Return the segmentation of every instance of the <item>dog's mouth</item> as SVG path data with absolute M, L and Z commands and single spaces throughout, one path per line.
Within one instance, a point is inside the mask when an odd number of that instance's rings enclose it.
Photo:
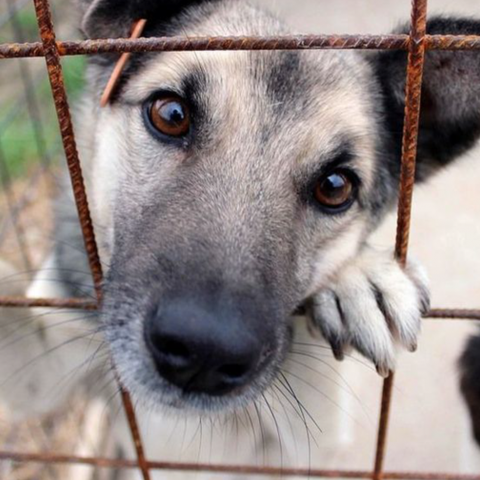
M 114 342 L 112 348 L 115 364 L 122 383 L 130 392 L 136 401 L 149 410 L 158 410 L 166 407 L 177 411 L 181 410 L 187 412 L 204 414 L 235 411 L 256 401 L 261 394 L 270 386 L 277 374 L 277 366 L 282 362 L 277 357 L 278 352 L 273 351 L 265 354 L 264 358 L 257 365 L 255 371 L 246 378 L 243 371 L 226 371 L 231 381 L 218 383 L 216 375 L 210 376 L 199 373 L 181 386 L 171 381 L 172 375 L 184 375 L 183 371 L 165 374 L 165 370 L 159 370 L 152 358 L 144 357 L 138 352 L 130 351 Z M 135 358 L 135 362 L 128 362 L 127 358 Z
M 201 395 L 214 397 L 233 396 L 239 396 L 251 384 L 255 377 L 268 367 L 274 352 L 270 346 L 261 347 L 258 354 L 254 341 L 253 346 L 254 350 L 240 346 L 235 352 L 232 345 L 228 345 L 228 351 L 221 345 L 207 343 L 199 348 L 194 348 L 183 339 L 152 335 L 146 328 L 144 334 L 145 341 L 158 375 L 172 386 L 178 388 L 181 392 L 182 397 Z
M 169 393 L 166 405 L 179 409 L 198 410 L 207 411 L 228 410 L 235 409 L 252 401 L 268 387 L 270 374 L 270 366 L 272 362 L 272 358 L 267 358 L 257 366 L 257 371 L 246 379 L 243 371 L 236 372 L 233 370 L 227 374 L 233 379 L 219 388 L 216 384 L 216 377 L 212 382 L 208 383 L 202 379 L 200 383 L 196 379 L 202 375 L 200 374 L 188 383 L 181 387 L 171 383 L 165 375 L 157 371 L 161 379 L 167 383 L 166 389 Z M 164 397 L 164 404 L 167 397 Z M 212 390 L 212 385 L 216 387 Z

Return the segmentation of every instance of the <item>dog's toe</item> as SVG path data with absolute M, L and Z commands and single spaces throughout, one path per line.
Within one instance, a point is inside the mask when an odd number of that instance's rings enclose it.
M 336 358 L 341 360 L 349 349 L 353 348 L 372 361 L 381 375 L 386 377 L 395 367 L 396 352 L 398 344 L 412 352 L 417 349 L 417 339 L 421 325 L 421 316 L 429 309 L 429 292 L 425 273 L 421 267 L 412 262 L 404 270 L 391 254 L 368 249 L 354 262 L 345 267 L 333 280 L 328 288 L 317 293 L 312 300 L 311 322 L 321 333 L 330 344 Z

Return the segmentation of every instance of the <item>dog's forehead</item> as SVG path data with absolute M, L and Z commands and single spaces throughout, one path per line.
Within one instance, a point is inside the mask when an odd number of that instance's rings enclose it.
M 253 129 L 267 132 L 262 138 L 275 140 L 268 143 L 283 151 L 279 158 L 289 154 L 289 148 L 297 158 L 317 160 L 319 152 L 326 155 L 337 149 L 340 143 L 354 144 L 359 157 L 370 158 L 374 147 L 375 116 L 371 68 L 362 56 L 353 51 L 310 50 L 306 51 L 247 51 L 167 52 L 146 56 L 140 67 L 130 75 L 122 96 L 129 102 L 138 104 L 149 98 L 153 92 L 164 90 L 184 94 L 185 84 L 189 83 L 205 109 L 211 124 L 228 127 L 227 132 L 234 132 L 238 143 L 247 143 L 245 137 L 251 135 Z M 193 18 L 178 19 L 172 28 L 172 34 L 194 36 L 259 35 L 280 35 L 288 33 L 284 25 L 267 13 L 250 6 L 245 2 L 220 2 L 205 9 L 194 10 Z M 302 153 L 298 155 L 298 144 L 302 144 Z M 232 135 L 225 135 L 231 144 Z M 277 141 L 282 135 L 285 141 Z
M 177 90 L 186 78 L 201 72 L 204 81 L 196 86 L 204 89 L 211 101 L 216 97 L 219 105 L 229 106 L 235 97 L 244 99 L 244 109 L 249 98 L 267 105 L 290 106 L 295 103 L 298 107 L 302 104 L 319 115 L 323 115 L 335 108 L 336 116 L 344 114 L 347 120 L 353 116 L 357 118 L 370 114 L 364 107 L 369 98 L 368 89 L 371 74 L 367 63 L 354 51 L 322 51 L 309 51 L 201 52 L 169 52 L 145 57 L 145 62 L 139 62 L 140 68 L 131 76 L 126 94 L 127 98 L 138 102 L 148 97 L 152 92 L 163 88 Z M 166 34 L 194 37 L 199 36 L 265 36 L 284 35 L 290 33 L 288 28 L 273 15 L 243 0 L 229 0 L 220 2 L 214 2 L 192 9 L 174 20 Z
M 311 52 L 238 52 L 174 52 L 164 53 L 150 59 L 138 73 L 132 75 L 125 90 L 124 98 L 133 103 L 140 103 L 156 91 L 173 91 L 183 95 L 186 81 L 190 81 L 195 93 L 211 111 L 220 112 L 227 110 L 236 112 L 238 117 L 257 115 L 262 111 L 288 119 L 291 114 L 299 118 L 300 109 L 305 120 L 314 120 L 316 124 L 323 123 L 333 129 L 351 130 L 355 135 L 361 134 L 362 121 L 372 117 L 371 109 L 373 104 L 369 91 L 369 68 L 348 52 L 319 51 Z
M 134 103 L 140 103 L 159 90 L 176 91 L 181 95 L 187 81 L 195 91 L 195 97 L 201 100 L 202 115 L 213 129 L 209 138 L 215 138 L 216 148 L 225 152 L 250 150 L 252 158 L 265 158 L 271 168 L 292 169 L 300 162 L 313 170 L 319 162 L 328 161 L 342 145 L 349 144 L 365 173 L 365 182 L 370 184 L 375 146 L 375 103 L 370 95 L 368 69 L 350 52 L 318 51 L 306 52 L 178 52 L 161 54 L 148 63 L 142 71 L 131 79 L 125 93 Z

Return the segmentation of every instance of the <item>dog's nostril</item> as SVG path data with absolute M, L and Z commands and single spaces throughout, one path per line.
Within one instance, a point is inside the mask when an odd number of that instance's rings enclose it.
M 171 339 L 165 339 L 163 342 L 161 347 L 164 354 L 179 358 L 186 359 L 185 360 L 190 358 L 191 354 L 188 348 L 181 342 L 177 340 Z
M 227 379 L 232 380 L 238 380 L 243 378 L 250 370 L 250 365 L 231 364 L 229 365 L 224 365 L 217 369 L 217 372 L 223 376 Z
M 154 355 L 158 358 L 163 358 L 174 367 L 183 368 L 189 366 L 194 359 L 191 351 L 185 343 L 172 337 L 159 334 L 152 335 L 151 341 L 154 347 Z

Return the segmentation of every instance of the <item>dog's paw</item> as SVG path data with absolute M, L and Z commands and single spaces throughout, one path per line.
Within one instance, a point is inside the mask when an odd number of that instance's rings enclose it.
M 429 310 L 430 301 L 427 277 L 422 267 L 411 261 L 404 270 L 393 257 L 391 253 L 366 248 L 352 263 L 345 266 L 332 281 L 329 287 L 315 294 L 312 299 L 309 319 L 311 328 L 318 329 L 331 346 L 335 357 L 339 360 L 343 359 L 345 353 L 354 348 L 374 363 L 380 375 L 388 376 L 389 372 L 394 370 L 396 357 L 396 348 L 398 344 L 410 351 L 415 351 L 421 326 L 421 316 Z

